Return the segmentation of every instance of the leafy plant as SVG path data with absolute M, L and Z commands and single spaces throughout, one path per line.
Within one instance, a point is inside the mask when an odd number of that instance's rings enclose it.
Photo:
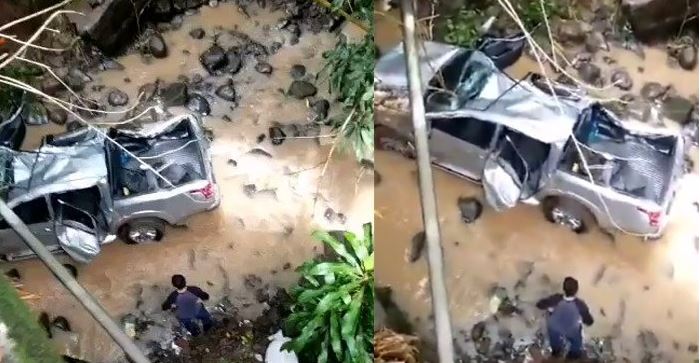
M 293 301 L 291 314 L 284 322 L 285 334 L 294 338 L 285 344 L 284 348 L 296 352 L 302 362 L 315 362 L 372 363 L 372 349 L 374 310 L 374 257 L 372 227 L 370 223 L 364 226 L 363 237 L 345 231 L 340 238 L 323 231 L 314 232 L 313 236 L 324 243 L 335 252 L 335 260 L 313 260 L 305 263 L 297 269 L 301 276 L 300 283 L 290 291 Z
M 542 11 L 542 5 L 539 0 L 523 0 L 515 3 L 514 6 L 516 11 L 522 20 L 525 27 L 529 30 L 531 30 L 540 24 L 544 22 L 544 17 Z M 563 17 L 566 13 L 565 1 L 557 0 L 551 0 L 547 1 L 544 1 L 544 8 L 549 20 L 556 16 Z
M 374 0 L 333 0 L 332 3 L 333 9 L 341 9 L 346 12 L 351 14 L 360 20 L 366 23 L 371 25 L 373 23 L 374 15 Z
M 0 69 L 0 75 L 7 77 L 26 83 L 32 84 L 36 78 L 42 74 L 41 68 L 29 65 L 18 66 L 16 65 L 9 65 L 4 68 Z M 3 84 L 0 84 L 0 115 L 6 115 L 9 113 L 22 102 L 22 90 L 15 87 Z M 23 101 L 31 101 L 28 97 Z
M 345 117 L 333 120 L 333 126 L 337 130 L 343 129 L 343 136 L 347 144 L 353 149 L 358 160 L 367 159 L 372 159 L 374 144 L 374 109 L 373 105 L 374 85 L 374 73 L 375 48 L 373 35 L 369 32 L 360 43 L 350 43 L 344 38 L 340 40 L 334 49 L 323 53 L 326 63 L 321 73 L 329 73 L 329 92 L 336 94 L 344 109 L 347 113 Z M 346 125 L 346 117 L 350 118 Z
M 482 20 L 482 16 L 480 11 L 472 8 L 463 7 L 453 16 L 447 18 L 446 25 L 445 41 L 449 43 L 463 47 L 469 48 L 474 46 L 479 36 L 479 32 L 478 29 Z

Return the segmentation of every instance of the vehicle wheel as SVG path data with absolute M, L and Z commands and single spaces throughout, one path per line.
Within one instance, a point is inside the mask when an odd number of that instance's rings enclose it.
M 154 219 L 140 219 L 129 222 L 120 228 L 120 236 L 125 243 L 130 244 L 143 244 L 157 242 L 161 240 L 164 236 L 165 224 L 162 220 Z
M 580 234 L 587 232 L 593 222 L 593 218 L 588 210 L 577 202 L 568 199 L 552 198 L 547 198 L 543 204 L 543 211 L 546 219 L 550 222 L 564 226 L 575 233 Z

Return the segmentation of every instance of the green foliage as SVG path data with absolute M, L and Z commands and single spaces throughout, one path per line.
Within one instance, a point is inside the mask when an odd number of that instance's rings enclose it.
M 284 348 L 296 352 L 301 362 L 315 362 L 371 363 L 374 313 L 374 257 L 372 227 L 370 223 L 364 226 L 364 236 L 357 236 L 349 232 L 344 232 L 343 238 L 339 239 L 327 232 L 317 231 L 312 235 L 324 243 L 335 252 L 335 260 L 313 260 L 305 263 L 297 269 L 301 276 L 300 283 L 290 291 L 293 300 L 292 313 L 284 322 L 285 333 L 293 339 L 285 344 Z
M 374 0 L 332 0 L 333 9 L 341 9 L 350 14 L 369 25 L 373 24 L 374 16 Z
M 455 15 L 448 17 L 445 25 L 446 29 L 444 40 L 449 43 L 463 47 L 469 48 L 474 46 L 476 41 L 479 37 L 479 33 L 478 29 L 483 18 L 479 10 L 463 7 Z
M 0 70 L 0 75 L 8 77 L 31 85 L 37 77 L 42 74 L 41 68 L 29 65 L 18 66 L 14 65 L 9 65 Z M 22 90 L 15 87 L 4 84 L 0 84 L 0 115 L 5 117 L 22 102 Z M 25 101 L 30 101 L 28 98 L 29 96 L 25 94 Z
M 369 33 L 365 36 L 362 42 L 356 43 L 350 43 L 344 38 L 339 41 L 334 49 L 323 53 L 326 63 L 321 73 L 328 73 L 329 85 L 329 92 L 334 93 L 343 105 L 346 115 L 333 121 L 334 128 L 340 131 L 348 116 L 350 119 L 343 131 L 343 136 L 347 145 L 353 149 L 358 160 L 367 159 L 372 159 L 374 144 L 374 127 L 373 123 L 374 115 L 373 97 L 374 93 L 374 72 L 375 49 L 373 34 Z
M 37 321 L 25 303 L 21 300 L 16 291 L 5 278 L 0 277 L 0 321 L 9 328 L 9 336 L 15 344 L 12 351 L 18 363 L 54 363 L 63 361 L 55 351 L 44 330 L 38 325 Z
M 544 22 L 544 17 L 542 11 L 542 5 L 540 0 L 522 0 L 515 3 L 514 6 L 523 23 L 528 30 L 531 30 L 535 27 Z M 563 17 L 566 13 L 565 1 L 557 0 L 544 1 L 544 7 L 545 11 L 549 20 L 556 16 Z

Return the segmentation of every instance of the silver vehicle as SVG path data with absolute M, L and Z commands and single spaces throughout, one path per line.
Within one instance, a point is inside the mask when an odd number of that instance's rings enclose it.
M 679 134 L 657 129 L 644 129 L 623 124 L 610 112 L 575 89 L 557 84 L 552 89 L 540 75 L 530 74 L 520 81 L 509 78 L 485 53 L 427 41 L 421 48 L 424 52 L 421 65 L 426 113 L 429 123 L 430 149 L 434 164 L 451 172 L 482 184 L 487 202 L 497 211 L 508 209 L 520 202 L 540 204 L 548 221 L 563 224 L 579 234 L 596 223 L 605 230 L 618 230 L 646 237 L 658 237 L 663 233 L 680 178 L 683 174 L 683 139 Z M 404 57 L 401 45 L 378 60 L 375 70 L 376 87 L 400 94 L 407 88 Z M 405 122 L 395 128 L 410 141 L 411 125 Z
M 53 252 L 65 252 L 76 261 L 87 263 L 99 253 L 101 245 L 115 240 L 118 234 L 126 243 L 142 243 L 162 240 L 166 224 L 180 225 L 188 216 L 217 207 L 220 201 L 220 194 L 213 174 L 208 141 L 197 117 L 192 115 L 181 115 L 164 122 L 152 124 L 139 131 L 111 129 L 101 132 L 88 128 L 44 138 L 42 146 L 36 151 L 17 151 L 4 147 L 0 148 L 0 159 L 4 165 L 0 176 L 3 181 L 3 197 L 36 236 Z M 0 254 L 6 261 L 30 257 L 34 254 L 4 220 L 0 220 Z M 153 170 L 157 170 L 162 177 L 157 176 Z

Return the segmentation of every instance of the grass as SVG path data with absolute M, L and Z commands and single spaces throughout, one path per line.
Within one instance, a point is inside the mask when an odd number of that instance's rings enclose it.
M 27 305 L 20 298 L 17 292 L 11 284 L 4 277 L 0 277 L 0 319 L 9 329 L 9 335 L 15 345 L 13 351 L 14 356 L 18 363 L 56 363 L 62 361 L 49 340 L 44 330 L 38 325 L 36 317 L 32 313 Z

